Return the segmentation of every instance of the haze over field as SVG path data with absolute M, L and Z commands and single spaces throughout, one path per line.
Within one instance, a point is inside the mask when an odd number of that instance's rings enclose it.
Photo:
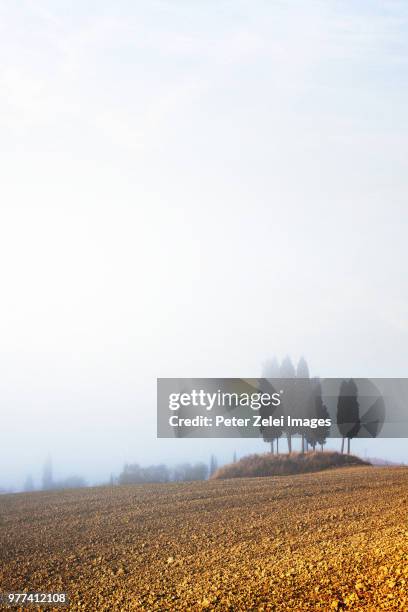
M 306 355 L 313 376 L 407 377 L 408 340 L 406 207 L 408 7 L 403 1 L 309 2 L 214 1 L 208 2 L 107 2 L 23 1 L 18 3 L 0 2 L 0 260 L 2 296 L 0 302 L 0 403 L 1 407 L 0 486 L 20 486 L 29 472 L 38 480 L 44 460 L 51 453 L 57 474 L 81 473 L 93 482 L 120 470 L 125 460 L 149 463 L 206 460 L 215 452 L 221 461 L 266 448 L 262 441 L 210 441 L 156 440 L 156 377 L 258 377 L 267 358 Z M 406 440 L 353 441 L 353 452 L 408 462 Z

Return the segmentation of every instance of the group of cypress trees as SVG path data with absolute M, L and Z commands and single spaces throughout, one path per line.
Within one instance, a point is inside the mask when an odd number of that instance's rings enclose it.
M 285 395 L 280 406 L 276 407 L 261 407 L 262 418 L 272 416 L 277 419 L 283 415 L 285 424 L 287 415 L 296 418 L 309 418 L 326 419 L 330 417 L 328 410 L 322 399 L 321 383 L 319 378 L 311 378 L 306 360 L 302 357 L 295 368 L 290 358 L 286 357 L 280 365 L 276 358 L 265 362 L 259 386 L 259 391 L 272 393 L 279 390 L 279 380 L 290 379 L 295 379 L 293 385 L 285 385 Z M 261 428 L 261 433 L 265 442 L 270 443 L 272 453 L 279 452 L 279 440 L 284 434 L 287 440 L 288 452 L 292 452 L 292 436 L 300 436 L 302 452 L 319 447 L 322 451 L 330 432 L 330 427 L 323 425 L 313 429 L 309 427 L 281 427 L 270 426 Z M 359 405 L 357 397 L 357 388 L 353 380 L 343 381 L 340 387 L 337 409 L 337 424 L 342 437 L 341 451 L 344 452 L 344 439 L 348 440 L 347 450 L 350 454 L 350 440 L 358 435 L 360 429 L 359 410 Z M 273 379 L 273 385 L 269 382 L 268 379 Z

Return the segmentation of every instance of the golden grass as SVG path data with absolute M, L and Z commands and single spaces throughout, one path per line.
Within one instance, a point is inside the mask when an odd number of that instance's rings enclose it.
M 245 477 L 261 477 L 266 476 L 289 475 L 312 472 L 328 469 L 356 465 L 369 465 L 369 463 L 353 455 L 342 454 L 335 452 L 311 452 L 309 453 L 296 453 L 275 455 L 270 453 L 249 455 L 234 463 L 228 464 L 221 467 L 212 475 L 211 479 L 223 479 Z

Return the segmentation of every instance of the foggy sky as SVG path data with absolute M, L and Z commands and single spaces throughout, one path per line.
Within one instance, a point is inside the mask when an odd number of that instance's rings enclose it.
M 45 457 L 51 454 L 57 476 L 80 472 L 93 482 L 120 470 L 124 461 L 150 462 L 207 459 L 214 450 L 221 460 L 266 446 L 261 442 L 201 442 L 156 440 L 156 377 L 259 377 L 264 359 L 306 356 L 312 373 L 319 376 L 407 377 L 408 338 L 407 225 L 407 118 L 408 8 L 404 2 L 278 2 L 92 1 L 85 3 L 28 0 L 17 3 L 0 2 L 0 274 L 0 399 L 2 423 L 0 486 L 20 485 L 29 472 L 38 480 Z M 351 445 L 370 454 L 408 461 L 405 441 L 362 441 Z

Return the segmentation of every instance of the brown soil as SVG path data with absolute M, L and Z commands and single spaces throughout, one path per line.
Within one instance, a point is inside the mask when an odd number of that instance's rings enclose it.
M 389 610 L 408 611 L 408 468 L 354 467 L 303 475 L 159 485 L 141 485 L 85 489 L 59 492 L 6 495 L 0 497 L 0 591 L 67 591 L 71 598 L 71 610 L 107 611 L 126 610 L 274 610 L 278 611 Z

